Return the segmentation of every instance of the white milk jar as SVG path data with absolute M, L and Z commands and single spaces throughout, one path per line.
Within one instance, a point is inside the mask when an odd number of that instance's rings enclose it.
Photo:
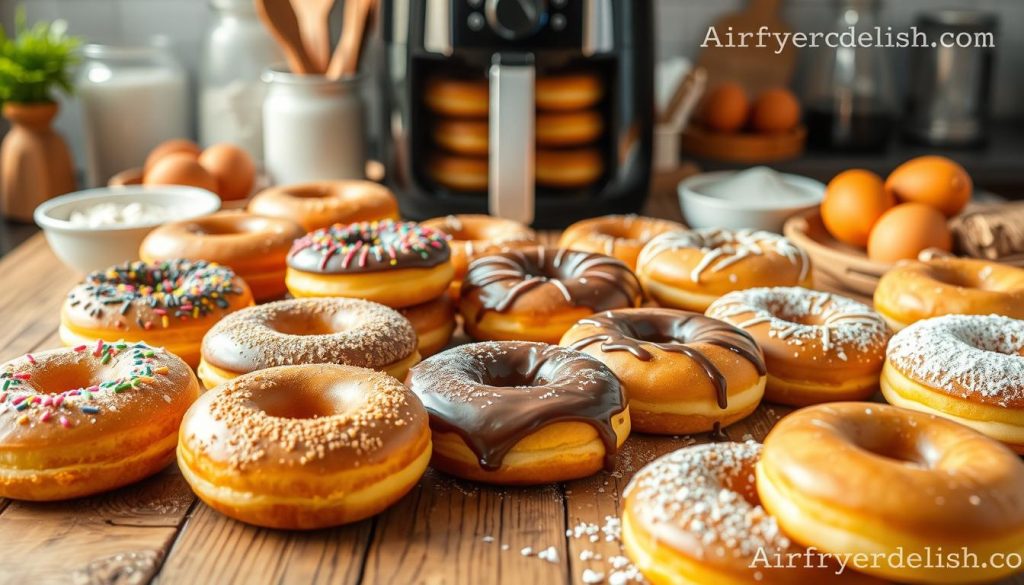
M 296 75 L 277 68 L 271 68 L 263 76 L 268 85 L 268 92 L 263 109 L 264 163 L 271 180 L 278 185 L 312 181 L 363 178 L 365 171 L 364 110 L 360 89 L 360 78 L 333 80 L 317 75 Z

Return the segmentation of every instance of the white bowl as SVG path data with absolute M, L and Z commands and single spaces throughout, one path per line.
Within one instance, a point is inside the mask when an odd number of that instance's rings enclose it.
M 740 171 L 717 171 L 694 175 L 683 180 L 678 186 L 680 205 L 687 225 L 694 228 L 710 228 L 717 227 L 731 229 L 751 228 L 781 233 L 785 222 L 789 217 L 819 205 L 824 195 L 825 185 L 819 181 L 798 175 L 780 174 L 784 182 L 797 190 L 804 192 L 807 196 L 782 204 L 770 201 L 739 201 L 706 195 L 702 190 L 706 187 L 729 178 Z
M 57 197 L 41 204 L 34 210 L 34 220 L 43 230 L 50 247 L 61 261 L 76 270 L 86 273 L 129 261 L 137 260 L 139 247 L 145 236 L 156 227 L 163 223 L 196 217 L 215 212 L 220 208 L 221 202 L 218 196 L 203 189 L 180 186 L 124 186 L 112 188 L 107 187 L 85 190 Z M 99 204 L 112 203 L 129 203 L 136 202 L 169 208 L 168 219 L 163 221 L 140 224 L 91 227 L 76 225 L 69 221 L 72 211 L 85 209 Z

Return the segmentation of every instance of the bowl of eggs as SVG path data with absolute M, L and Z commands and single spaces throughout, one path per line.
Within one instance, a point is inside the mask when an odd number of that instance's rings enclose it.
M 139 246 L 146 235 L 156 227 L 166 222 L 202 216 L 217 211 L 221 205 L 221 199 L 214 193 L 200 188 L 181 186 L 155 186 L 135 185 L 112 188 L 108 187 L 87 190 L 60 196 L 45 202 L 34 210 L 34 220 L 42 229 L 51 248 L 60 260 L 72 268 L 83 273 L 138 259 Z

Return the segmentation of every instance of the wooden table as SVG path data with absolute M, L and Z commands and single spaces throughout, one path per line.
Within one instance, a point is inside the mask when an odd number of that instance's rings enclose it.
M 600 529 L 618 514 L 621 491 L 635 471 L 660 454 L 691 444 L 707 442 L 708 436 L 662 438 L 634 435 L 626 442 L 614 471 L 563 484 L 523 489 L 485 487 L 429 471 L 414 490 L 392 508 L 375 517 L 350 526 L 310 532 L 291 532 L 256 528 L 231 520 L 197 501 L 174 465 L 146 481 L 99 496 L 60 503 L 34 503 L 0 500 L 0 583 L 148 583 L 195 585 L 208 583 L 455 584 L 582 584 L 585 569 L 610 576 L 621 549 L 616 539 L 607 540 Z M 78 278 L 55 259 L 42 237 L 37 235 L 0 261 L 4 285 L 0 292 L 0 359 L 7 360 L 27 352 L 60 346 L 57 334 L 59 304 Z M 763 404 L 753 415 L 725 430 L 732 440 L 761 439 L 788 408 Z M 657 197 L 648 202 L 647 214 L 679 218 L 674 198 Z M 543 560 L 536 553 L 553 546 L 554 556 Z

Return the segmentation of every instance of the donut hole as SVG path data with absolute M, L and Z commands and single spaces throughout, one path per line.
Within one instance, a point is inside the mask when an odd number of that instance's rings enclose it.
M 901 465 L 925 469 L 933 468 L 937 457 L 922 439 L 916 428 L 902 425 L 892 425 L 890 420 L 874 420 L 869 414 L 849 428 L 845 429 L 847 438 L 852 442 L 854 446 L 873 455 Z
M 320 199 L 328 196 L 328 191 L 317 185 L 304 185 L 300 186 L 292 187 L 286 191 L 287 196 L 303 199 Z
M 980 273 L 956 270 L 944 267 L 933 267 L 931 276 L 936 280 L 944 284 L 957 287 L 989 291 L 996 290 L 987 279 L 983 278 Z
M 276 418 L 299 419 L 311 419 L 334 415 L 337 410 L 329 399 L 329 392 L 297 392 L 289 388 L 279 388 L 276 392 L 270 393 L 261 400 L 259 406 L 268 416 Z
M 90 387 L 98 383 L 103 377 L 93 369 L 83 364 L 71 364 L 60 367 L 37 368 L 32 373 L 31 383 L 40 394 L 59 394 L 67 391 Z
M 186 228 L 189 233 L 199 236 L 226 236 L 257 232 L 268 230 L 268 221 L 264 218 L 253 216 L 242 216 L 235 218 L 230 218 L 231 221 L 199 221 L 190 223 Z
M 276 332 L 286 335 L 302 336 L 323 335 L 332 335 L 343 331 L 348 328 L 332 316 L 328 316 L 321 314 L 297 313 L 271 321 L 268 326 Z
M 780 320 L 801 325 L 810 326 L 820 325 L 821 321 L 821 316 L 810 313 L 798 313 L 791 307 L 781 305 L 770 305 L 766 308 L 772 316 Z

